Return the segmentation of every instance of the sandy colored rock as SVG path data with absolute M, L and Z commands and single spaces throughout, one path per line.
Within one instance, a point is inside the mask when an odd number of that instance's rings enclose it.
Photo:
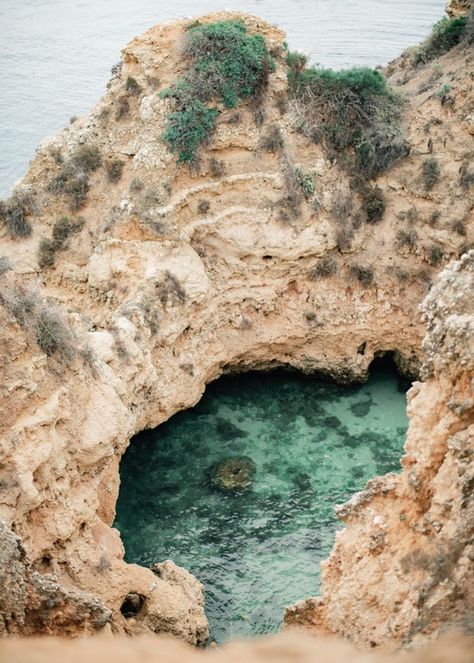
M 199 663 L 205 661 L 220 663 L 241 663 L 242 659 L 250 663 L 273 663 L 277 660 L 282 663 L 315 663 L 386 663 L 470 663 L 474 660 L 472 639 L 453 634 L 445 636 L 435 645 L 400 655 L 394 656 L 356 651 L 353 645 L 332 639 L 313 638 L 306 634 L 294 634 L 287 633 L 246 642 L 236 642 L 203 652 L 162 636 L 155 638 L 145 637 L 133 638 L 97 636 L 93 638 L 83 638 L 67 641 L 51 638 L 11 640 L 0 641 L 0 656 L 3 663 L 61 663 L 66 660 L 70 663 L 83 663 L 84 659 L 100 663 L 127 663 L 131 660 L 139 660 L 144 663 Z
M 369 481 L 364 491 L 355 494 L 349 502 L 336 508 L 336 513 L 347 527 L 336 535 L 336 543 L 328 560 L 322 564 L 323 597 L 301 602 L 287 610 L 285 620 L 288 626 L 302 626 L 318 632 L 337 634 L 365 647 L 387 646 L 393 648 L 437 636 L 440 631 L 454 625 L 467 628 L 474 609 L 474 501 L 473 496 L 474 472 L 474 256 L 473 250 L 442 272 L 423 304 L 423 311 L 428 330 L 424 343 L 426 353 L 425 382 L 415 382 L 408 394 L 409 427 L 402 464 L 403 473 L 386 475 Z
M 280 103 L 287 93 L 284 35 L 279 29 L 249 15 L 221 13 L 204 17 L 205 22 L 240 16 L 250 31 L 262 34 L 277 63 L 261 106 L 261 127 L 249 103 L 221 113 L 214 136 L 201 154 L 199 170 L 180 167 L 160 139 L 171 105 L 156 93 L 172 83 L 185 66 L 180 45 L 189 20 L 155 26 L 127 46 L 102 99 L 88 114 L 43 143 L 17 190 L 35 196 L 31 237 L 13 240 L 0 226 L 0 256 L 14 267 L 0 276 L 0 410 L 0 519 L 21 539 L 32 571 L 54 575 L 61 591 L 91 594 L 110 614 L 110 629 L 117 634 L 169 632 L 193 644 L 202 644 L 207 634 L 201 586 L 184 571 L 161 574 L 125 562 L 119 533 L 113 526 L 118 489 L 120 460 L 135 432 L 158 425 L 200 399 L 207 384 L 227 372 L 290 366 L 308 374 L 320 373 L 344 382 L 366 379 L 372 358 L 390 352 L 403 370 L 416 375 L 424 353 L 420 344 L 426 329 L 417 309 L 436 273 L 474 241 L 471 190 L 460 182 L 460 168 L 471 169 L 468 119 L 472 113 L 471 50 L 458 47 L 435 62 L 414 70 L 405 56 L 389 66 L 390 81 L 406 99 L 404 123 L 411 154 L 376 181 L 386 198 L 386 215 L 377 226 L 356 223 L 363 204 L 360 194 L 350 189 L 350 178 L 323 150 L 296 132 L 293 112 Z M 406 452 L 420 497 L 434 488 L 419 459 L 444 446 L 458 421 L 444 403 L 451 378 L 448 374 L 445 385 L 435 380 L 410 392 L 411 432 Z M 398 643 L 412 635 L 418 591 L 409 592 L 394 631 L 373 622 L 381 613 L 370 604 L 349 615 L 350 592 L 331 579 L 332 560 L 325 569 L 325 585 L 334 589 L 334 603 L 326 604 L 318 622 L 359 642 Z M 124 160 L 122 177 L 112 184 L 103 166 L 90 175 L 88 198 L 77 213 L 71 211 L 67 194 L 51 192 L 64 164 L 81 145 L 97 146 L 103 161 Z M 295 218 L 282 222 L 281 209 L 289 166 L 313 174 L 317 196 L 311 205 L 303 201 Z M 387 476 L 376 499 L 393 510 L 370 528 L 380 549 L 400 533 L 389 529 L 410 488 Z M 84 225 L 55 256 L 54 267 L 38 268 L 40 240 L 51 236 L 54 223 L 63 215 L 84 218 Z M 440 159 L 442 176 L 433 191 L 426 192 L 420 174 L 423 161 L 431 154 Z M 271 125 L 278 125 L 285 145 L 281 153 L 269 153 L 260 148 L 261 138 Z M 120 609 L 130 595 L 142 597 L 137 617 L 125 617 Z M 327 278 L 317 278 L 315 269 L 327 255 L 335 260 L 336 270 Z M 353 276 L 357 265 L 373 269 L 373 285 L 365 286 Z M 415 228 L 417 239 L 411 249 L 400 247 L 396 234 Z M 143 92 L 123 100 L 127 78 L 133 77 Z M 438 91 L 444 80 L 449 81 L 452 103 L 441 105 Z M 341 248 L 340 231 L 355 226 L 350 247 Z M 354 549 L 367 540 L 362 524 L 351 540 Z M 443 253 L 438 265 L 431 264 L 430 249 L 434 243 Z M 418 524 L 418 501 L 406 517 Z M 426 576 L 418 570 L 410 572 L 423 583 Z M 384 485 L 390 488 L 390 502 L 384 502 Z M 339 613 L 329 613 L 341 595 Z M 333 557 L 342 549 L 339 536 Z M 449 530 L 460 521 L 454 515 Z M 30 628 L 18 620 L 18 630 Z
M 446 7 L 446 11 L 449 17 L 456 17 L 461 16 L 467 14 L 471 6 L 471 0 L 449 0 Z

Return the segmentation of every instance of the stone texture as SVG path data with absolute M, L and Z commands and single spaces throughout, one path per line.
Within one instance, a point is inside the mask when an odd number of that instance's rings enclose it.
M 459 182 L 459 169 L 467 160 L 472 94 L 469 50 L 458 49 L 439 59 L 438 68 L 450 83 L 452 103 L 442 106 L 437 95 L 441 80 L 433 75 L 432 64 L 413 70 L 405 56 L 389 66 L 390 80 L 406 98 L 405 122 L 411 155 L 378 180 L 386 199 L 386 215 L 379 225 L 357 227 L 350 249 L 337 249 L 339 229 L 354 222 L 362 204 L 359 193 L 350 192 L 348 175 L 327 158 L 323 146 L 310 144 L 294 130 L 294 118 L 279 103 L 286 94 L 286 66 L 282 31 L 255 17 L 240 15 L 250 30 L 262 33 L 277 62 L 262 105 L 264 124 L 258 127 L 250 105 L 221 113 L 215 135 L 202 154 L 199 170 L 181 168 L 160 140 L 169 106 L 156 92 L 173 82 L 184 65 L 179 44 L 190 21 L 155 26 L 128 45 L 104 96 L 89 114 L 40 146 L 28 172 L 16 190 L 34 193 L 36 210 L 31 238 L 13 241 L 0 226 L 1 253 L 15 268 L 0 277 L 0 411 L 0 519 L 21 538 L 32 570 L 55 575 L 60 587 L 91 594 L 111 612 L 110 626 L 114 633 L 171 632 L 192 643 L 203 643 L 206 631 L 201 588 L 184 571 L 180 581 L 125 562 L 119 532 L 113 528 L 121 457 L 135 432 L 157 425 L 199 400 L 207 384 L 225 372 L 290 366 L 309 374 L 319 372 L 343 382 L 365 379 L 373 357 L 389 351 L 407 372 L 416 373 L 423 354 L 421 343 L 425 327 L 417 308 L 439 267 L 428 264 L 427 248 L 433 241 L 443 248 L 444 260 L 458 256 L 473 239 L 472 198 Z M 80 211 L 86 225 L 56 257 L 54 268 L 38 269 L 38 244 L 62 215 L 72 215 L 66 197 L 52 195 L 48 186 L 60 171 L 60 162 L 82 144 L 97 145 L 104 160 L 119 158 L 125 162 L 122 179 L 112 184 L 102 168 L 92 174 L 87 202 Z M 318 204 L 301 206 L 300 214 L 284 224 L 279 215 L 288 164 L 314 173 Z M 430 404 L 422 422 L 415 387 L 410 395 L 411 426 L 419 431 L 406 458 L 425 454 L 433 431 L 449 425 Z M 442 176 L 437 187 L 427 194 L 418 175 L 430 143 L 442 161 Z M 40 322 L 45 312 L 56 317 L 58 350 L 48 357 L 36 341 L 45 328 Z M 280 155 L 260 150 L 261 137 L 271 124 L 279 125 L 286 146 Z M 129 113 L 116 119 L 128 75 L 136 78 L 144 93 L 129 99 Z M 419 241 L 411 251 L 397 247 L 397 230 L 416 222 Z M 337 261 L 336 274 L 315 281 L 312 268 L 328 253 Z M 365 288 L 350 275 L 354 262 L 374 268 L 374 285 Z M 143 597 L 143 609 L 137 617 L 124 617 L 120 608 L 130 594 Z M 347 619 L 344 634 L 353 637 L 360 625 L 358 614 Z M 407 619 L 393 633 L 398 643 L 413 622 Z M 374 527 L 378 547 L 382 546 L 386 520 Z M 423 496 L 425 473 L 412 474 Z M 462 219 L 466 236 L 452 230 L 452 223 Z M 435 401 L 444 402 L 436 383 L 430 383 Z M 341 215 L 340 200 L 346 198 L 352 211 Z M 380 629 L 374 638 L 390 640 L 392 633 Z M 210 159 L 222 162 L 221 174 L 215 174 Z M 202 19 L 210 21 L 230 17 L 222 12 Z M 201 200 L 209 203 L 205 213 L 199 213 Z M 405 610 L 414 611 L 409 594 Z
M 448 0 L 447 4 L 446 9 L 447 14 L 451 17 L 456 17 L 461 16 L 467 14 L 471 6 L 471 0 Z
M 415 383 L 408 393 L 408 408 L 410 423 L 400 475 L 392 474 L 369 481 L 365 489 L 335 511 L 347 527 L 337 534 L 334 548 L 328 560 L 322 564 L 323 590 L 321 598 L 304 601 L 288 609 L 285 618 L 286 624 L 347 637 L 360 646 L 393 648 L 435 637 L 444 629 L 455 626 L 471 629 L 474 609 L 474 498 L 474 298 L 474 250 L 442 271 L 422 307 L 428 330 L 424 343 L 426 354 L 426 382 Z
M 111 638 L 98 637 L 90 638 L 85 637 L 67 641 L 53 638 L 45 638 L 0 640 L 0 658 L 5 663 L 82 663 L 85 659 L 99 663 L 127 663 L 138 660 L 144 663 L 202 663 L 206 661 L 213 663 L 240 663 L 244 660 L 248 663 L 295 663 L 342 663 L 429 663 L 472 663 L 473 640 L 457 635 L 446 636 L 434 645 L 418 650 L 395 655 L 357 651 L 352 644 L 328 639 L 315 638 L 305 634 L 284 633 L 276 636 L 241 642 L 236 642 L 204 651 L 197 650 L 176 641 L 162 637 L 153 638 L 149 637 L 126 638 L 118 636 Z

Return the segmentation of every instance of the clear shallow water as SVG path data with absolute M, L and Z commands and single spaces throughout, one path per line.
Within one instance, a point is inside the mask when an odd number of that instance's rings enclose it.
M 150 0 L 0 0 L 0 60 L 2 67 L 2 92 L 0 96 L 0 196 L 6 195 L 15 181 L 23 175 L 38 143 L 46 136 L 54 134 L 68 123 L 70 116 L 84 114 L 104 92 L 111 67 L 120 57 L 120 49 L 132 38 L 156 23 L 222 9 L 239 10 L 255 13 L 280 26 L 287 32 L 289 47 L 307 52 L 314 63 L 336 68 L 361 65 L 374 66 L 388 62 L 408 46 L 416 43 L 428 34 L 433 23 L 442 16 L 445 0 L 282 0 L 276 4 L 273 0 L 174 0 L 170 3 Z
M 319 562 L 327 556 L 333 544 L 335 530 L 342 527 L 333 514 L 334 505 L 345 501 L 375 475 L 398 470 L 407 425 L 405 393 L 395 373 L 382 367 L 376 370 L 367 384 L 349 388 L 281 373 L 247 375 L 221 379 L 209 386 L 197 407 L 179 414 L 155 430 L 143 432 L 133 440 L 121 463 L 121 485 L 115 526 L 121 531 L 128 561 L 148 566 L 168 558 L 191 571 L 206 586 L 206 609 L 212 636 L 219 642 L 234 637 L 273 632 L 280 628 L 284 607 L 319 591 Z M 257 466 L 253 482 L 246 491 L 235 494 L 224 493 L 212 486 L 213 466 L 224 459 L 246 456 Z

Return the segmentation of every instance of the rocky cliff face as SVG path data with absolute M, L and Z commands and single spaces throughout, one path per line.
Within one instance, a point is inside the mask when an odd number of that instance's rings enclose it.
M 449 0 L 447 3 L 446 10 L 447 14 L 451 17 L 456 17 L 465 15 L 471 7 L 471 0 Z
M 474 284 L 474 250 L 444 270 L 422 306 L 429 331 L 423 344 L 427 354 L 425 383 L 415 383 L 408 393 L 408 409 L 410 422 L 401 475 L 386 475 L 370 481 L 363 492 L 355 494 L 349 502 L 337 508 L 337 514 L 347 527 L 338 534 L 331 556 L 323 565 L 323 597 L 298 604 L 287 611 L 287 624 L 302 625 L 347 637 L 362 645 L 373 647 L 385 642 L 393 646 L 416 641 L 450 626 L 466 626 L 474 607 L 474 502 L 473 497 L 474 475 L 474 306 L 472 295 Z
M 468 72 L 473 53 L 460 47 L 433 63 L 414 70 L 404 58 L 389 69 L 392 82 L 405 97 L 404 129 L 411 153 L 376 182 L 384 197 L 385 215 L 376 226 L 365 223 L 364 194 L 353 189 L 350 176 L 323 148 L 298 132 L 295 111 L 288 97 L 283 33 L 254 17 L 239 15 L 250 33 L 262 34 L 276 64 L 258 108 L 249 103 L 221 112 L 215 133 L 194 169 L 179 166 L 160 138 L 171 106 L 157 93 L 173 83 L 186 64 L 181 47 L 190 20 L 153 28 L 127 45 L 103 99 L 89 114 L 40 146 L 30 169 L 2 210 L 6 222 L 1 232 L 1 383 L 0 518 L 21 540 L 29 560 L 27 573 L 54 574 L 63 594 L 81 592 L 100 605 L 101 618 L 92 625 L 87 608 L 77 619 L 77 631 L 96 629 L 104 614 L 115 633 L 170 632 L 192 643 L 203 643 L 207 636 L 202 587 L 186 572 L 167 562 L 151 570 L 125 564 L 119 533 L 112 527 L 119 482 L 119 461 L 134 433 L 156 425 L 199 400 L 207 383 L 225 372 L 291 366 L 307 373 L 321 372 L 342 381 L 365 379 L 373 357 L 391 351 L 402 369 L 415 375 L 423 354 L 421 343 L 425 328 L 417 309 L 437 271 L 473 241 L 472 214 L 472 83 Z M 396 513 L 411 525 L 419 522 L 419 510 L 426 508 L 433 478 L 421 462 L 438 413 L 430 402 L 431 419 L 424 417 L 417 386 L 411 393 L 412 431 L 406 451 L 418 492 L 410 508 L 398 507 L 399 481 L 393 476 L 373 483 L 373 500 L 388 490 L 394 501 L 373 527 L 381 552 L 394 535 L 387 530 Z M 391 630 L 381 626 L 369 638 L 367 625 L 384 590 L 382 580 L 367 608 L 348 619 L 349 589 L 335 617 L 327 593 L 340 591 L 326 569 L 326 591 L 315 620 L 328 629 L 366 642 L 399 641 L 413 633 L 414 618 L 399 619 Z M 294 195 L 290 185 L 298 173 L 311 176 L 312 195 Z M 424 160 L 440 156 L 438 179 L 428 188 L 424 179 Z M 447 408 L 439 382 L 430 382 L 434 397 Z M 451 440 L 459 418 L 453 411 L 447 424 Z M 422 534 L 411 528 L 405 554 Z M 217 14 L 201 19 L 206 22 L 228 19 L 230 14 Z M 404 612 L 413 610 L 413 593 L 405 597 Z M 415 562 L 407 562 L 408 573 L 421 574 Z M 32 631 L 20 623 L 7 632 Z M 449 437 L 439 430 L 440 444 L 446 446 Z M 345 518 L 357 520 L 349 506 Z

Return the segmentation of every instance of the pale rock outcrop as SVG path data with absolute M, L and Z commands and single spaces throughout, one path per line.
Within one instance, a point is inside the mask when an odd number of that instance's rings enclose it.
M 391 66 L 390 80 L 406 98 L 405 130 L 411 154 L 377 180 L 387 202 L 384 219 L 375 227 L 357 221 L 364 208 L 360 193 L 351 189 L 348 174 L 328 158 L 322 146 L 310 143 L 296 130 L 292 111 L 287 107 L 286 58 L 281 31 L 254 16 L 220 13 L 202 18 L 205 22 L 240 16 L 249 30 L 263 35 L 276 63 L 257 118 L 249 103 L 221 113 L 214 138 L 202 152 L 199 169 L 180 168 L 160 138 L 171 105 L 156 93 L 174 82 L 184 67 L 181 44 L 190 20 L 155 26 L 125 47 L 121 66 L 116 67 L 105 96 L 90 113 L 41 145 L 29 171 L 16 190 L 34 194 L 33 234 L 25 239 L 10 239 L 2 226 L 0 255 L 15 268 L 0 275 L 0 408 L 0 519 L 19 536 L 34 570 L 54 575 L 62 588 L 95 596 L 110 612 L 110 629 L 121 634 L 167 632 L 201 645 L 207 636 L 202 587 L 185 572 L 168 566 L 163 574 L 125 563 L 119 532 L 113 528 L 121 457 L 135 432 L 157 425 L 200 399 L 207 383 L 226 372 L 292 366 L 308 374 L 322 373 L 343 382 L 366 379 L 372 358 L 390 351 L 404 371 L 417 375 L 424 327 L 417 309 L 440 265 L 430 261 L 430 245 L 442 247 L 442 262 L 459 256 L 473 240 L 472 200 L 458 173 L 470 174 L 468 117 L 472 112 L 472 81 L 468 73 L 470 53 L 460 48 L 438 60 L 438 70 L 450 82 L 452 103 L 441 105 L 437 92 L 444 78 L 434 77 L 431 66 L 412 70 L 405 58 Z M 81 145 L 96 145 L 105 163 L 118 158 L 124 162 L 122 177 L 112 183 L 102 167 L 91 173 L 87 200 L 76 215 L 57 182 L 62 166 Z M 62 215 L 84 217 L 84 227 L 56 254 L 54 267 L 38 268 L 38 247 Z M 311 205 L 303 200 L 292 218 L 282 218 L 289 167 L 312 173 L 317 196 Z M 420 431 L 407 458 L 422 456 L 434 420 L 414 421 L 423 415 L 416 407 L 418 386 L 411 391 L 412 428 Z M 442 176 L 434 190 L 426 192 L 419 172 L 431 141 L 432 154 L 442 156 Z M 261 138 L 272 124 L 279 127 L 285 145 L 280 154 L 261 149 Z M 392 632 L 379 628 L 375 639 L 399 641 L 407 636 L 413 622 L 406 619 Z M 365 643 L 364 626 L 351 617 L 343 633 Z M 404 248 L 396 238 L 400 229 L 412 230 L 416 225 L 416 242 Z M 373 283 L 364 286 L 353 274 L 358 265 L 373 271 Z M 326 256 L 334 260 L 335 270 L 321 279 L 315 269 Z M 389 516 L 371 525 L 382 546 Z M 142 91 L 126 96 L 127 77 L 133 77 Z M 351 228 L 352 242 L 340 242 L 341 228 Z M 416 611 L 410 601 L 419 595 L 409 594 L 405 610 Z

